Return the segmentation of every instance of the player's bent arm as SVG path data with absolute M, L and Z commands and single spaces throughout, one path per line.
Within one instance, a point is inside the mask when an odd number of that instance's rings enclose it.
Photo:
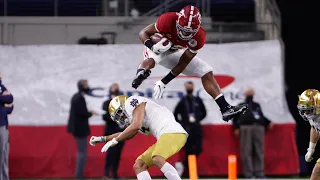
M 157 32 L 156 27 L 155 29 L 155 24 L 150 24 L 139 32 L 139 38 L 143 44 L 144 44 L 149 48 L 153 47 L 151 45 L 150 43 L 152 43 L 153 46 L 152 40 L 151 42 L 150 37 Z M 148 47 L 148 45 L 151 46 L 151 47 Z
M 310 133 L 310 142 L 315 143 L 317 143 L 319 139 L 319 133 L 317 133 L 315 129 L 312 127 L 311 126 Z
M 164 84 L 167 84 L 173 79 L 181 73 L 183 72 L 183 71 L 191 61 L 196 55 L 196 53 L 191 52 L 188 48 L 182 55 L 179 60 L 178 64 L 161 80 Z
M 122 141 L 127 140 L 133 137 L 139 130 L 142 126 L 142 122 L 144 118 L 145 109 L 146 103 L 142 103 L 135 107 L 135 108 L 133 112 L 133 117 L 132 122 L 120 135 L 115 138 L 115 140 L 119 142 Z
M 100 138 L 100 141 L 98 142 L 95 143 L 102 143 L 107 142 L 113 139 L 114 138 L 118 137 L 121 133 L 122 132 L 120 132 L 107 136 L 102 136 L 98 137 Z M 130 137 L 127 138 L 127 140 L 132 138 L 139 132 L 136 133 Z
M 119 133 L 115 133 L 108 136 L 97 136 L 99 137 L 99 141 L 96 141 L 96 143 L 100 143 L 107 142 L 113 139 L 114 138 L 115 138 L 121 134 L 121 132 L 117 132 Z
M 119 133 L 115 133 L 108 136 L 104 136 L 105 143 L 106 142 L 107 142 L 113 139 L 114 138 L 115 138 L 121 134 L 121 132 L 117 132 Z
M 311 126 L 310 133 L 310 139 L 309 146 L 309 150 L 314 150 L 319 139 L 319 133 L 317 133 L 315 129 L 312 127 Z

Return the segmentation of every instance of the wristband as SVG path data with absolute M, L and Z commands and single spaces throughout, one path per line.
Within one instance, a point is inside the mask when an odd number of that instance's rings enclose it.
M 316 146 L 317 143 L 314 143 L 310 141 L 309 144 L 309 149 L 313 149 L 314 150 Z
M 152 39 L 147 39 L 144 43 L 145 46 L 148 47 L 151 51 L 154 44 L 151 40 Z
M 177 76 L 173 74 L 171 70 L 161 81 L 165 84 L 167 84 Z
M 106 141 L 107 137 L 108 136 L 101 136 L 101 142 L 106 142 L 107 140 Z

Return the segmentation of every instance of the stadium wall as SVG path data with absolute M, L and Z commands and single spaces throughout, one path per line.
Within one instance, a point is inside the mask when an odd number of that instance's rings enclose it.
M 143 45 L 117 45 L 95 46 L 65 45 L 43 45 L 41 46 L 0 46 L 0 61 L 4 66 L 0 67 L 3 76 L 3 81 L 15 97 L 15 109 L 10 118 L 10 174 L 12 178 L 39 178 L 72 177 L 74 173 L 76 145 L 72 138 L 66 131 L 66 126 L 68 115 L 70 98 L 76 91 L 76 81 L 81 78 L 87 78 L 93 90 L 91 96 L 86 96 L 87 108 L 102 112 L 101 106 L 107 95 L 108 87 L 115 82 L 119 83 L 122 90 L 128 95 L 139 94 L 147 97 L 151 97 L 154 82 L 170 71 L 160 66 L 153 70 L 150 78 L 144 82 L 138 90 L 133 90 L 130 85 L 136 69 L 143 57 Z M 215 45 L 207 45 L 200 51 L 199 56 L 213 67 L 215 76 L 228 100 L 233 104 L 243 101 L 242 93 L 245 88 L 252 87 L 256 90 L 255 100 L 261 104 L 264 114 L 276 124 L 275 128 L 266 134 L 266 143 L 265 162 L 266 174 L 273 175 L 293 175 L 299 173 L 298 158 L 295 140 L 295 126 L 294 121 L 287 109 L 284 96 L 280 43 L 276 41 L 260 41 L 262 42 L 238 43 Z M 164 98 L 156 101 L 172 110 L 184 92 L 183 83 L 187 80 L 192 80 L 195 84 L 197 95 L 203 98 L 208 114 L 203 122 L 204 134 L 204 151 L 198 159 L 199 174 L 209 176 L 227 174 L 227 154 L 239 154 L 239 140 L 233 136 L 231 124 L 222 121 L 220 113 L 216 104 L 204 91 L 198 78 L 181 75 L 167 86 Z M 135 139 L 128 141 L 125 146 L 119 172 L 122 177 L 134 177 L 132 166 L 136 157 L 156 140 L 152 137 L 138 135 Z M 101 146 L 89 147 L 89 154 L 86 172 L 87 177 L 99 177 L 103 176 L 104 154 L 100 153 Z M 103 131 L 103 122 L 100 115 L 90 119 L 93 135 L 101 135 Z M 152 168 L 151 175 L 161 175 L 160 171 Z M 178 154 L 169 160 L 175 163 L 179 158 Z M 239 164 L 238 172 L 242 172 Z
M 77 44 L 78 40 L 83 37 L 94 38 L 100 38 L 102 32 L 108 32 L 109 34 L 116 33 L 115 40 L 117 44 L 134 44 L 139 42 L 138 35 L 139 31 L 148 25 L 156 21 L 157 17 L 149 17 L 137 20 L 135 20 L 131 17 L 120 17 L 114 16 L 116 17 L 4 17 L 0 18 L 0 43 L 7 45 L 23 45 L 58 44 Z M 211 28 L 211 18 L 203 17 L 202 21 L 204 29 Z M 111 35 L 105 35 L 107 39 L 111 40 Z M 218 34 L 214 36 L 221 35 Z

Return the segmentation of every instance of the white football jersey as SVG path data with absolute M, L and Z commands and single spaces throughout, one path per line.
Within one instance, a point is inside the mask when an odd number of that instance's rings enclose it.
M 309 123 L 311 126 L 312 127 L 319 133 L 320 133 L 320 116 L 315 116 L 317 117 L 310 119 L 312 118 L 308 118 Z
M 151 134 L 158 139 L 162 134 L 167 133 L 181 133 L 188 134 L 178 122 L 176 122 L 175 118 L 171 111 L 165 107 L 158 104 L 151 100 L 141 96 L 132 96 L 127 99 L 127 101 L 125 105 L 125 109 L 129 117 L 130 124 L 132 121 L 133 112 L 135 108 L 135 107 L 140 104 L 146 102 L 145 111 L 145 117 L 143 121 L 142 127 L 140 130 L 141 133 L 146 135 Z

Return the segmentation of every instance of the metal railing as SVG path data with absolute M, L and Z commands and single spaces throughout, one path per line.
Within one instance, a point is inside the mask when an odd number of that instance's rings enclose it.
M 158 16 L 165 12 L 168 12 L 170 8 L 171 8 L 179 4 L 184 2 L 186 0 L 164 0 L 163 3 L 160 4 L 156 7 L 143 14 L 142 16 L 146 17 L 149 16 Z M 201 11 L 202 16 L 209 16 L 210 14 L 211 9 L 210 0 L 193 0 L 195 1 L 191 4 L 193 5 L 200 9 Z
M 207 43 L 219 43 L 240 42 L 249 41 L 268 40 L 272 40 L 276 39 L 275 36 L 270 36 L 265 32 L 267 31 L 269 32 L 274 30 L 275 24 L 273 23 L 229 23 L 221 22 L 219 23 L 213 23 L 213 27 L 211 31 L 207 31 Z M 260 30 L 259 26 L 260 27 L 263 27 L 264 30 Z

